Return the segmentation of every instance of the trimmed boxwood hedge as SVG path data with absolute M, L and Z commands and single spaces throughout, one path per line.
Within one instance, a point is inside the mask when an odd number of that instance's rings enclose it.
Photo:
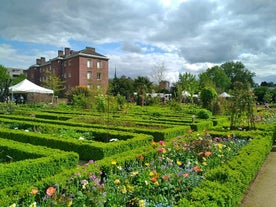
M 54 174 L 62 172 L 65 169 L 69 169 L 74 168 L 77 166 L 79 158 L 78 154 L 71 152 L 65 152 L 60 150 L 47 148 L 40 146 L 36 146 L 29 144 L 17 142 L 12 140 L 8 140 L 0 138 L 0 150 L 4 153 L 12 153 L 14 161 L 10 163 L 0 163 L 0 188 L 3 188 L 7 186 L 12 186 L 12 185 L 35 182 L 42 178 L 50 176 Z

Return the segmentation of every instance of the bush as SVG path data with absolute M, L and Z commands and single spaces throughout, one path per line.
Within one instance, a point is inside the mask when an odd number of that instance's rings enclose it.
M 199 117 L 197 118 L 203 119 L 207 119 L 211 118 L 212 114 L 209 110 L 203 109 L 199 111 L 197 115 Z

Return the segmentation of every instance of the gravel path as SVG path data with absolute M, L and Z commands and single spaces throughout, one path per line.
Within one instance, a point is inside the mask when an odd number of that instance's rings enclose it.
M 271 152 L 269 154 L 254 181 L 250 186 L 247 193 L 244 197 L 243 201 L 240 207 L 276 207 L 276 145 L 274 145 Z

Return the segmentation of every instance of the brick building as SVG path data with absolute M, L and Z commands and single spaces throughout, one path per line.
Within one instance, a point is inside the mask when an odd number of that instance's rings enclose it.
M 69 48 L 65 48 L 64 51 L 60 50 L 58 51 L 58 55 L 54 58 L 47 61 L 42 56 L 40 59 L 36 59 L 36 64 L 29 67 L 29 68 L 26 72 L 28 79 L 38 85 L 42 85 L 43 82 L 47 80 L 49 73 L 59 77 L 64 82 L 64 86 L 65 92 L 69 89 L 76 86 L 85 86 L 91 89 L 96 89 L 101 90 L 104 94 L 107 90 L 108 86 L 108 59 L 107 57 L 96 52 L 95 48 L 87 47 L 85 49 L 78 51 L 74 51 Z

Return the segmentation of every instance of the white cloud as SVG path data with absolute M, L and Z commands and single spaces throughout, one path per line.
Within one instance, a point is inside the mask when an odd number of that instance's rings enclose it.
M 110 58 L 110 74 L 115 66 L 122 75 L 131 76 L 148 74 L 156 63 L 165 61 L 168 68 L 168 78 L 172 80 L 177 73 L 186 71 L 197 73 L 211 66 L 233 60 L 242 61 L 247 68 L 256 73 L 259 79 L 274 75 L 276 47 L 276 12 L 276 2 L 268 0 L 263 1 L 255 0 L 245 0 L 241 1 L 227 0 L 223 1 L 211 0 L 127 0 L 116 1 L 110 0 L 93 1 L 89 0 L 76 1 L 60 0 L 50 0 L 46 1 L 28 0 L 23 1 L 11 0 L 0 6 L 0 26 L 1 30 L 0 39 L 0 64 L 25 68 L 34 63 L 36 58 L 44 56 L 48 59 L 56 56 L 57 50 L 48 48 L 42 49 L 41 45 L 58 48 L 71 47 L 77 45 L 73 42 L 81 42 L 79 50 L 87 46 L 95 46 L 104 47 L 105 55 Z M 31 44 L 33 48 L 28 47 L 28 52 L 24 52 L 24 47 L 13 43 L 16 41 Z M 101 44 L 123 43 L 120 48 L 113 48 L 109 49 Z

